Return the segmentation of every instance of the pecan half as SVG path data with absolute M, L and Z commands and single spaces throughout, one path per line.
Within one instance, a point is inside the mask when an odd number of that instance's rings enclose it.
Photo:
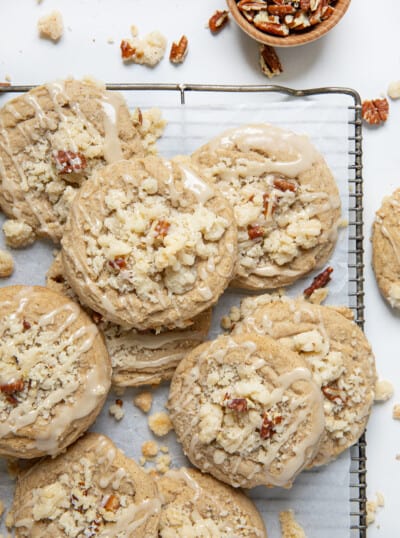
M 254 23 L 255 27 L 263 32 L 282 37 L 286 37 L 289 33 L 289 27 L 285 24 L 268 22 L 264 21 L 257 21 L 255 18 Z
M 0 392 L 2 392 L 8 394 L 12 394 L 16 392 L 20 392 L 24 390 L 25 382 L 21 379 L 17 380 L 17 381 L 0 385 Z
M 124 269 L 128 266 L 127 265 L 125 258 L 121 257 L 118 257 L 113 260 L 110 260 L 108 263 L 111 268 L 117 271 L 121 271 L 119 270 Z
M 270 78 L 278 75 L 283 72 L 283 69 L 281 63 L 274 47 L 267 45 L 262 44 L 259 48 L 260 56 L 260 64 L 261 70 L 264 74 Z
M 240 413 L 245 412 L 248 410 L 247 399 L 245 398 L 235 398 L 231 399 L 228 399 L 225 405 L 227 408 L 231 409 Z
M 170 54 L 169 58 L 171 62 L 175 64 L 183 62 L 186 56 L 188 49 L 188 41 L 187 36 L 183 35 L 178 42 L 173 42 L 171 47 Z
M 120 506 L 120 502 L 118 496 L 114 494 L 111 494 L 107 500 L 104 506 L 104 509 L 108 511 L 116 512 Z
M 56 163 L 56 167 L 59 173 L 64 174 L 69 174 L 75 172 L 79 172 L 86 168 L 87 164 L 85 156 L 81 152 L 66 151 L 60 150 L 55 152 L 54 153 L 54 158 Z
M 264 229 L 259 225 L 248 225 L 247 231 L 248 229 L 248 235 L 251 240 L 253 240 L 264 236 Z
M 305 292 L 303 292 L 306 297 L 310 297 L 315 290 L 326 286 L 327 284 L 331 279 L 331 273 L 333 272 L 333 268 L 329 266 L 322 272 L 315 277 L 312 282 L 310 286 L 303 291 Z
M 243 12 L 256 11 L 267 11 L 268 8 L 268 4 L 262 0 L 257 1 L 249 0 L 240 0 L 237 5 L 238 9 Z
M 221 11 L 217 10 L 211 17 L 209 20 L 208 24 L 209 28 L 212 33 L 216 33 L 220 31 L 227 23 L 229 19 L 229 12 L 225 10 Z
M 288 190 L 292 192 L 296 192 L 297 188 L 296 184 L 281 178 L 277 178 L 273 180 L 273 185 L 275 188 L 284 192 Z
M 362 102 L 362 117 L 368 124 L 373 125 L 378 125 L 386 121 L 388 117 L 389 109 L 389 104 L 387 98 L 382 99 L 368 100 Z

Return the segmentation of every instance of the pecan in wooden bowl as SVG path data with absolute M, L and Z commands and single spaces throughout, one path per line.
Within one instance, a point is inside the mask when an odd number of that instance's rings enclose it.
M 241 29 L 260 43 L 281 47 L 290 47 L 309 43 L 323 36 L 336 25 L 348 9 L 351 0 L 227 0 L 228 7 L 234 19 Z

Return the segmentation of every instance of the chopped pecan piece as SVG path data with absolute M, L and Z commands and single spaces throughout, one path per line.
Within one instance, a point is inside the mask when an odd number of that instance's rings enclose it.
M 381 99 L 367 100 L 362 102 L 362 117 L 368 124 L 373 125 L 378 125 L 383 122 L 387 121 L 389 110 L 389 104 L 386 98 Z
M 116 402 L 114 403 L 120 407 L 124 406 L 123 405 L 123 401 L 120 399 L 116 399 L 115 401 Z
M 259 238 L 264 236 L 264 229 L 259 225 L 248 225 L 248 235 L 251 240 Z
M 156 237 L 157 239 L 163 238 L 166 236 L 170 227 L 170 223 L 169 222 L 164 220 L 159 220 L 161 221 L 158 221 L 155 227 Z
M 66 151 L 60 150 L 55 152 L 54 151 L 54 156 L 58 172 L 62 174 L 69 174 L 75 172 L 79 172 L 86 168 L 87 164 L 85 156 L 81 152 Z
M 31 327 L 31 325 L 27 320 L 23 319 L 23 332 L 24 332 L 30 329 Z
M 13 394 L 6 394 L 5 397 L 9 404 L 14 405 L 14 406 L 18 404 L 18 401 Z
M 136 50 L 127 40 L 122 40 L 120 44 L 121 56 L 124 59 L 128 59 L 135 55 Z
M 264 193 L 263 196 L 263 212 L 264 216 L 267 216 L 269 208 L 270 200 L 269 195 L 268 193 Z M 274 202 L 273 202 L 271 210 L 271 215 L 273 214 L 277 206 L 278 205 Z
M 325 397 L 329 400 L 339 405 L 345 403 L 346 399 L 343 394 L 343 391 L 342 391 L 337 388 L 330 385 L 326 385 L 321 387 L 321 389 Z
M 283 69 L 281 63 L 274 47 L 267 45 L 262 44 L 259 49 L 260 51 L 260 64 L 261 70 L 264 74 L 270 78 L 278 75 L 283 72 Z
M 271 438 L 275 431 L 274 427 L 282 422 L 282 417 L 280 416 L 275 417 L 271 420 L 268 416 L 267 412 L 264 412 L 263 417 L 263 419 L 260 431 L 260 436 L 263 440 Z
M 24 390 L 25 382 L 21 379 L 17 380 L 17 381 L 0 385 L 0 392 L 2 392 L 8 394 L 12 394 L 16 392 L 20 392 Z
M 114 494 L 111 494 L 107 500 L 104 506 L 104 510 L 116 512 L 120 506 L 120 502 L 118 496 Z
M 289 27 L 285 24 L 277 23 L 262 21 L 257 21 L 255 18 L 254 23 L 256 28 L 264 32 L 282 37 L 286 37 L 289 33 Z
M 103 317 L 100 313 L 96 312 L 92 312 L 92 319 L 95 324 L 99 324 L 102 320 L 103 322 Z
M 268 12 L 272 15 L 284 16 L 289 14 L 293 14 L 296 13 L 296 8 L 293 6 L 289 4 L 285 4 L 281 5 L 269 5 L 268 8 Z
M 296 192 L 297 188 L 296 184 L 281 178 L 278 178 L 274 179 L 273 184 L 275 188 L 284 192 L 288 190 L 292 192 Z
M 134 123 L 137 125 L 142 126 L 143 122 L 143 116 L 142 112 L 140 108 L 137 108 L 134 113 L 133 118 Z
M 305 292 L 303 292 L 306 297 L 310 297 L 314 291 L 320 288 L 325 287 L 332 277 L 330 276 L 333 271 L 333 268 L 329 266 L 322 272 L 315 277 L 312 282 L 310 286 L 303 291 Z
M 188 47 L 188 41 L 187 36 L 183 35 L 178 42 L 173 42 L 171 47 L 170 54 L 169 58 L 171 62 L 176 64 L 179 63 L 183 63 L 187 53 Z
M 209 20 L 208 24 L 209 28 L 212 33 L 216 33 L 220 31 L 227 23 L 229 19 L 229 12 L 225 10 L 221 11 L 217 10 L 211 17 Z
M 124 269 L 128 266 L 127 265 L 125 258 L 121 257 L 118 257 L 113 260 L 110 260 L 108 263 L 111 268 L 117 271 Z
M 243 12 L 256 11 L 267 11 L 268 7 L 267 3 L 261 0 L 262 1 L 244 0 L 240 0 L 237 5 L 238 9 Z
M 248 410 L 247 399 L 245 398 L 235 398 L 231 399 L 227 399 L 225 406 L 230 409 L 231 409 L 240 413 L 245 412 Z M 228 395 L 225 395 L 225 399 L 226 397 Z

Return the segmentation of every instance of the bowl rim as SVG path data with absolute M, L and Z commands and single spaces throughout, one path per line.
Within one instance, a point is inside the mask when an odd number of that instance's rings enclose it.
M 261 43 L 278 47 L 285 47 L 298 46 L 310 43 L 318 39 L 327 33 L 339 22 L 346 12 L 350 4 L 351 0 L 338 0 L 336 6 L 341 8 L 335 10 L 331 17 L 323 21 L 304 33 L 293 33 L 283 37 L 276 36 L 260 31 L 245 18 L 238 9 L 236 0 L 226 0 L 230 12 L 233 18 L 240 28 L 252 38 Z

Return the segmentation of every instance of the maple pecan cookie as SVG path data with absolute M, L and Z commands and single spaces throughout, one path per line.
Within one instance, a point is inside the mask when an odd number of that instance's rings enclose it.
M 101 315 L 87 309 L 89 314 L 97 325 L 100 331 L 104 335 L 106 346 L 110 355 L 112 367 L 112 384 L 116 386 L 139 386 L 147 384 L 156 384 L 171 378 L 178 363 L 188 352 L 206 339 L 211 323 L 211 308 L 199 314 L 191 321 L 187 321 L 187 327 L 177 328 L 164 328 L 158 332 L 152 331 L 140 332 L 134 328 L 126 329 L 114 323 L 104 320 Z M 78 301 L 77 297 L 64 277 L 61 256 L 57 254 L 47 274 L 46 286 Z
M 62 260 L 66 278 L 82 302 L 114 323 L 143 330 L 168 326 L 178 326 L 213 305 L 229 283 L 235 271 L 237 247 L 236 226 L 230 206 L 220 193 L 194 173 L 186 162 L 179 160 L 165 161 L 158 157 L 150 156 L 112 164 L 100 170 L 85 183 L 73 203 L 62 241 Z
M 232 488 L 197 470 L 181 468 L 171 470 L 155 480 L 163 500 L 159 529 L 159 538 L 191 538 L 207 536 L 215 538 L 230 538 L 234 536 L 238 538 L 266 538 L 267 535 L 263 521 L 257 509 L 251 500 L 241 492 Z
M 90 433 L 75 443 L 63 454 L 54 459 L 47 458 L 39 462 L 27 472 L 18 477 L 12 509 L 12 515 L 16 538 L 41 538 L 45 536 L 62 538 L 89 537 L 97 537 L 156 538 L 161 505 L 155 483 L 149 475 L 115 446 L 111 440 L 103 435 Z
M 239 260 L 236 276 L 233 285 L 249 289 L 271 289 L 290 284 L 326 261 L 335 245 L 341 205 L 339 194 L 335 181 L 325 161 L 312 144 L 307 136 L 293 133 L 268 124 L 250 125 L 228 130 L 196 151 L 192 156 L 193 163 L 208 179 L 216 185 L 233 207 L 238 226 Z
M 384 198 L 381 208 L 377 211 L 372 233 L 372 262 L 375 275 L 378 285 L 382 294 L 392 307 L 398 309 L 400 308 L 400 226 L 399 222 L 400 210 L 400 189 L 397 189 L 392 195 Z
M 301 299 L 293 299 L 271 295 L 245 298 L 241 306 L 241 319 L 233 324 L 233 334 L 242 335 L 248 332 L 271 336 L 278 342 L 293 351 L 297 352 L 307 363 L 312 372 L 315 382 L 321 387 L 325 417 L 325 433 L 318 452 L 311 465 L 321 465 L 329 462 L 358 440 L 365 428 L 373 403 L 376 378 L 374 357 L 366 337 L 353 320 L 352 311 L 345 307 L 334 307 L 311 304 Z
M 0 207 L 9 217 L 28 224 L 38 237 L 46 237 L 56 241 L 60 240 L 71 202 L 80 186 L 94 170 L 108 163 L 143 153 L 143 147 L 138 132 L 131 119 L 129 111 L 121 95 L 107 91 L 100 83 L 69 79 L 39 86 L 5 104 L 0 110 Z
M 0 455 L 25 458 L 33 458 L 48 454 L 58 454 L 74 441 L 93 423 L 101 409 L 110 386 L 111 368 L 108 354 L 99 331 L 80 307 L 69 299 L 51 290 L 37 286 L 11 286 L 0 289 Z
M 188 355 L 178 366 L 173 377 L 167 406 L 178 438 L 187 456 L 196 467 L 233 486 L 250 488 L 259 485 L 290 487 L 295 477 L 316 455 L 325 426 L 321 392 L 303 359 L 269 337 L 247 334 L 242 336 L 221 336 L 215 340 L 202 344 Z

